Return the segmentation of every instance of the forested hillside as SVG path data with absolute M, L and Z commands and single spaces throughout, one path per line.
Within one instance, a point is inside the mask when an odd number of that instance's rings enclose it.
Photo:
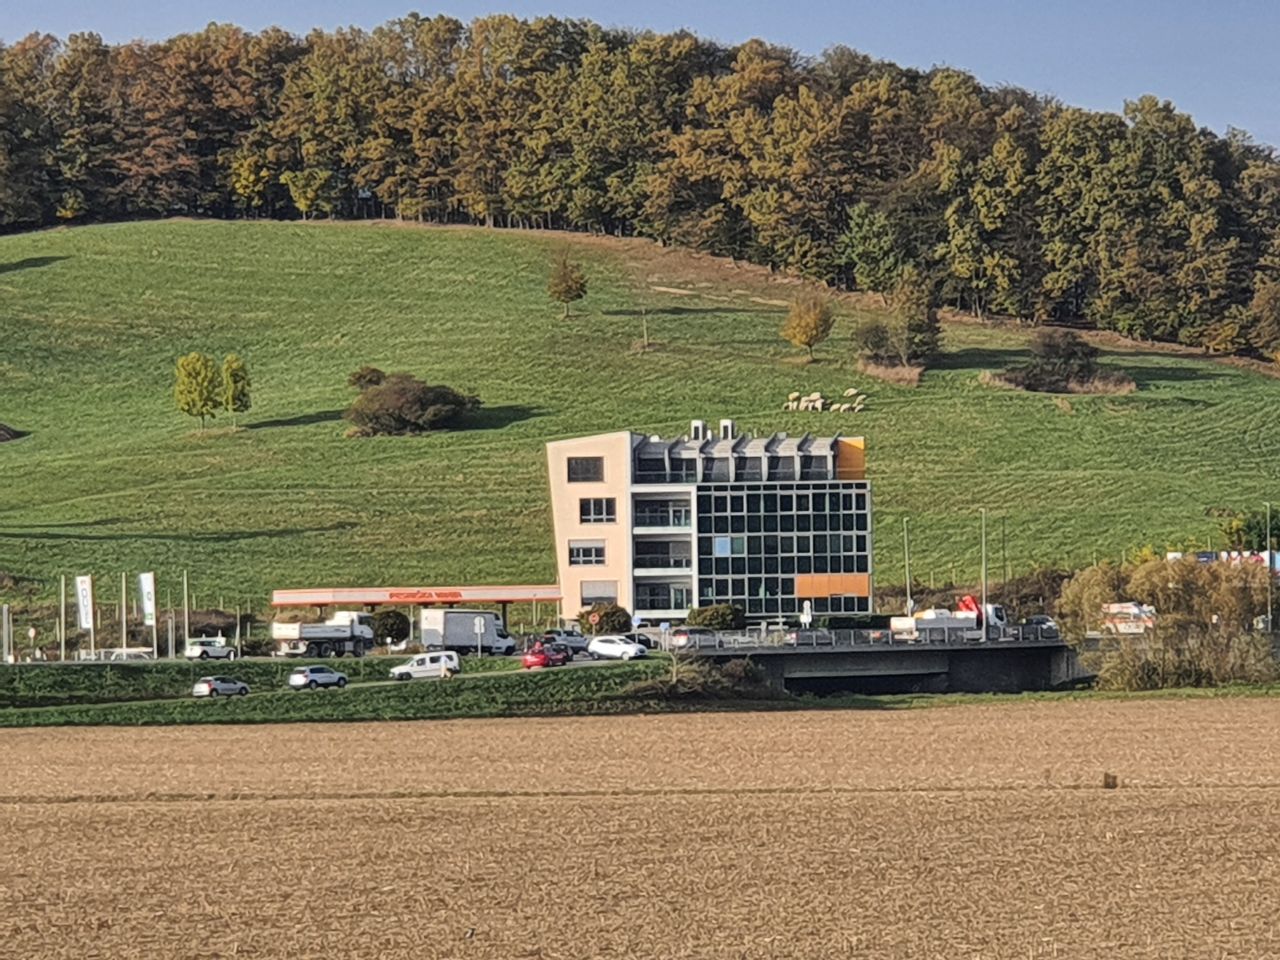
M 1016 88 L 988 88 L 956 69 L 907 70 L 838 46 L 814 60 L 758 40 L 730 49 L 685 33 L 666 35 L 614 31 L 589 22 L 492 16 L 470 23 L 412 15 L 373 30 L 315 31 L 303 39 L 273 28 L 255 35 L 225 24 L 160 42 L 108 46 L 95 35 L 31 36 L 0 50 L 0 222 L 16 229 L 54 223 L 180 214 L 222 217 L 387 217 L 637 234 L 794 271 L 843 287 L 883 291 L 907 262 L 933 279 L 939 300 L 972 310 L 1043 320 L 1083 319 L 1130 335 L 1274 355 L 1280 348 L 1280 168 L 1272 151 L 1236 133 L 1220 138 L 1152 96 L 1133 101 L 1122 116 L 1075 109 Z

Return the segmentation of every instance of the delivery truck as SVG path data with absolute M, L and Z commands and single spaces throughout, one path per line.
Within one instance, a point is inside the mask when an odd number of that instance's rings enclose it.
M 497 614 L 491 611 L 423 607 L 420 614 L 420 633 L 422 646 L 428 649 L 453 650 L 461 654 L 509 655 L 515 651 L 516 643 L 509 635 Z

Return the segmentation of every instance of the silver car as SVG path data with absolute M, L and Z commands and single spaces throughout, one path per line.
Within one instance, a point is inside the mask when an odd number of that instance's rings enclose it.
M 192 695 L 198 698 L 216 698 L 220 696 L 246 696 L 250 692 L 247 684 L 229 677 L 221 676 L 208 676 L 199 678 L 193 686 Z
M 309 689 L 313 690 L 319 687 L 333 687 L 342 688 L 346 686 L 348 679 L 346 675 L 326 666 L 307 666 L 296 668 L 289 674 L 288 685 L 295 690 Z

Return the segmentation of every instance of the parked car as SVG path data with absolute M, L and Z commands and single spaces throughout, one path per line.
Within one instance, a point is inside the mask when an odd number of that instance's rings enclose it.
M 1058 639 L 1060 635 L 1059 627 L 1051 616 L 1044 614 L 1036 614 L 1026 618 L 1024 625 L 1038 628 L 1039 637 L 1048 640 Z
M 540 648 L 532 648 L 523 655 L 523 669 L 533 669 L 565 665 L 573 659 L 573 652 L 563 643 L 557 642 L 553 643 L 543 643 Z
M 288 680 L 288 685 L 295 690 L 306 688 L 314 690 L 319 687 L 335 687 L 342 688 L 346 686 L 348 679 L 346 675 L 327 666 L 307 666 L 294 669 L 290 674 Z
M 432 679 L 455 675 L 461 671 L 460 659 L 456 651 L 438 650 L 417 655 L 405 663 L 393 667 L 388 673 L 392 679 L 403 681 L 414 679 Z
M 632 643 L 637 643 L 649 650 L 653 650 L 656 645 L 654 640 L 648 635 L 644 633 L 634 632 L 620 635 Z
M 587 653 L 589 643 L 591 638 L 586 636 L 575 630 L 559 629 L 546 630 L 542 635 L 543 643 L 562 643 L 575 655 L 581 653 Z
M 107 654 L 108 661 L 135 661 L 150 660 L 154 659 L 152 652 L 148 650 L 129 648 L 123 650 L 119 649 L 110 650 Z
M 588 652 L 593 659 L 614 659 L 629 660 L 646 656 L 647 652 L 643 645 L 627 640 L 623 635 L 603 635 L 592 638 L 588 646 Z
M 192 695 L 198 698 L 206 697 L 213 698 L 220 696 L 246 696 L 250 691 L 248 685 L 235 679 L 223 676 L 209 676 L 199 678 L 193 686 Z
M 220 636 L 213 638 L 187 638 L 184 653 L 185 658 L 194 660 L 219 659 L 234 660 L 237 655 L 235 648 L 226 644 L 225 638 Z
M 674 629 L 671 634 L 671 645 L 676 648 L 707 646 L 713 646 L 715 641 L 715 632 L 709 628 L 696 626 L 682 626 Z

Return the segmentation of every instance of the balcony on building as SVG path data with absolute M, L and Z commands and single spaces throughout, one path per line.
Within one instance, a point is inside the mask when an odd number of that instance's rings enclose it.
M 633 530 L 639 534 L 654 534 L 688 532 L 692 527 L 692 509 L 688 499 L 653 499 L 637 498 L 633 505 Z
M 648 620 L 658 620 L 668 618 L 682 618 L 686 616 L 692 603 L 693 591 L 689 584 L 652 582 L 636 582 L 635 587 L 635 614 Z
M 693 567 L 693 555 L 691 539 L 682 540 L 636 540 L 634 548 L 633 568 L 636 576 L 669 576 L 673 574 L 691 574 Z

